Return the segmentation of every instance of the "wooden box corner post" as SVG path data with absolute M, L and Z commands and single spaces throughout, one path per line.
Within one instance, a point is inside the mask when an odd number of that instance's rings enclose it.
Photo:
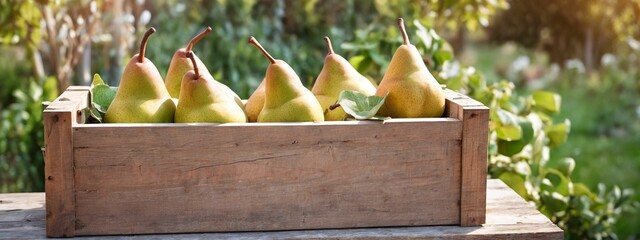
M 63 93 L 46 108 L 43 113 L 44 137 L 45 179 L 46 201 L 46 233 L 48 237 L 71 237 L 75 236 L 75 206 L 73 148 L 72 129 L 73 125 L 84 122 L 83 109 L 89 106 L 90 100 L 89 87 L 70 87 Z
M 460 226 L 478 226 L 485 223 L 486 209 L 486 185 L 488 146 L 489 122 L 489 109 L 481 103 L 464 95 L 448 90 L 446 91 L 447 105 L 447 112 L 449 116 L 463 121 L 461 163 Z

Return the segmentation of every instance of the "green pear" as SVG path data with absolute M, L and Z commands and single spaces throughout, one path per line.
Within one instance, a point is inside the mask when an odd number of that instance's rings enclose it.
M 145 34 L 141 42 L 140 53 L 133 56 L 124 69 L 116 95 L 113 101 L 105 114 L 105 123 L 169 123 L 173 121 L 175 106 L 164 84 L 161 76 L 155 65 L 148 59 L 144 57 L 147 42 L 150 35 L 157 31 L 151 27 Z
M 227 86 L 217 81 L 207 72 L 203 73 L 199 72 L 199 68 L 196 63 L 195 53 L 189 52 L 185 55 L 192 61 L 194 67 L 194 71 L 188 71 L 184 76 L 182 81 L 180 95 L 175 114 L 175 122 L 180 123 L 190 123 L 203 122 L 224 123 L 231 122 L 242 123 L 248 121 L 242 104 L 238 104 L 236 94 L 229 94 Z
M 398 18 L 398 25 L 403 36 L 404 42 L 396 51 L 393 56 L 388 68 L 376 91 L 376 96 L 384 96 L 389 93 L 383 105 L 378 112 L 378 115 L 390 117 L 401 118 L 440 117 L 444 113 L 445 101 L 444 94 L 441 86 L 429 71 L 426 66 L 417 48 L 409 42 L 402 18 Z
M 247 114 L 249 122 L 257 122 L 257 119 L 264 106 L 265 98 L 265 80 L 263 79 L 262 81 L 253 93 L 246 102 L 245 107 Z
M 178 49 L 174 54 L 172 58 L 166 74 L 164 82 L 168 91 L 172 98 L 179 98 L 180 94 L 182 80 L 185 73 L 194 69 L 193 65 L 189 58 L 186 57 L 186 53 L 192 50 L 195 44 L 201 40 L 205 35 L 212 31 L 212 27 L 207 27 L 206 29 L 191 39 L 187 46 L 183 48 Z M 202 61 L 195 55 L 196 62 L 202 74 L 209 74 L 208 70 Z
M 324 111 L 324 116 L 326 121 L 340 121 L 345 119 L 347 115 L 341 106 L 330 111 L 329 107 L 337 102 L 340 94 L 343 90 L 350 90 L 359 92 L 367 96 L 373 96 L 376 92 L 376 87 L 365 77 L 358 72 L 346 59 L 339 55 L 334 53 L 329 37 L 324 36 L 324 39 L 328 49 L 328 54 L 325 58 L 325 61 L 322 69 L 316 80 L 312 89 L 312 93 L 316 96 Z
M 262 52 L 262 54 L 271 62 L 266 71 L 265 82 L 265 101 L 264 106 L 258 117 L 258 122 L 320 122 L 324 121 L 323 110 L 320 104 L 311 91 L 304 87 L 300 79 L 293 69 L 284 61 L 274 59 L 259 43 L 253 36 L 248 41 Z

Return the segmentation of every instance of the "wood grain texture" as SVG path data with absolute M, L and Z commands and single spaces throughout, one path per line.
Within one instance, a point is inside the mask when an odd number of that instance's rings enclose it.
M 46 237 L 45 232 L 45 197 L 44 193 L 12 193 L 8 194 L 0 194 L 0 239 L 42 239 Z
M 481 106 L 485 106 L 480 102 L 463 94 L 453 91 L 449 89 L 444 90 L 446 100 L 451 103 L 454 103 L 459 106 L 464 107 Z
M 73 148 L 72 127 L 79 122 L 84 122 L 81 109 L 85 108 L 89 103 L 89 94 L 88 89 L 80 89 L 71 87 L 49 105 L 43 112 L 43 121 L 45 136 L 44 142 L 45 146 L 44 156 L 45 160 L 45 189 L 47 193 L 46 198 L 47 235 L 51 237 L 69 237 L 75 235 L 75 202 Z
M 459 224 L 460 175 L 460 160 L 462 121 L 445 118 L 437 120 L 405 120 L 378 122 L 370 121 L 304 124 L 292 123 L 264 124 L 150 124 L 143 126 L 123 124 L 81 125 L 74 128 L 74 139 L 77 235 L 225 231 L 244 231 L 389 226 L 442 225 Z
M 563 231 L 548 220 L 545 216 L 538 212 L 532 204 L 526 202 L 500 180 L 493 179 L 487 181 L 486 223 L 478 227 L 440 226 L 412 227 L 366 228 L 330 230 L 284 231 L 254 232 L 216 233 L 186 234 L 119 236 L 95 236 L 90 238 L 95 240 L 110 239 L 146 240 L 157 239 L 403 239 L 461 239 L 465 240 L 504 239 L 551 239 L 563 239 Z M 44 193 L 26 193 L 22 194 L 0 194 L 0 239 L 40 239 L 45 238 Z
M 44 112 L 45 144 L 45 188 L 47 193 L 47 235 L 51 237 L 69 237 L 75 235 L 75 195 L 73 183 L 73 154 L 72 123 L 75 119 L 71 111 L 60 111 L 52 110 Z
M 461 173 L 461 209 L 460 226 L 478 226 L 485 223 L 486 188 L 487 166 L 488 137 L 489 125 L 489 109 L 483 106 L 468 106 L 463 108 L 463 139 L 462 144 Z
M 91 102 L 88 87 L 71 87 L 47 108 L 44 115 L 50 114 L 49 124 L 45 118 L 46 138 L 56 146 L 52 156 L 46 157 L 47 171 L 53 173 L 47 183 L 47 210 L 48 228 L 53 231 L 50 236 L 109 234 L 279 230 L 387 226 L 450 225 L 477 226 L 485 222 L 486 180 L 486 151 L 488 128 L 488 109 L 475 100 L 449 90 L 445 92 L 447 100 L 444 118 L 410 119 L 393 119 L 382 122 L 364 121 L 311 123 L 181 124 L 84 124 L 84 110 Z M 487 118 L 485 133 L 482 127 L 485 114 Z M 67 229 L 71 222 L 75 229 Z
M 463 134 L 461 160 L 461 207 L 460 226 L 478 226 L 485 223 L 486 184 L 487 164 L 488 139 L 489 125 L 489 109 L 479 102 L 462 94 L 446 89 L 445 94 L 447 100 L 445 110 L 446 116 L 459 119 L 463 121 Z

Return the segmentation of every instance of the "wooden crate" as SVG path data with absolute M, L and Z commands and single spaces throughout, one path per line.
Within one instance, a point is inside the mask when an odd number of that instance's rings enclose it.
M 424 119 L 395 119 L 384 121 L 357 121 L 310 123 L 181 124 L 85 124 L 86 107 L 90 105 L 90 93 L 88 87 L 71 87 L 44 110 L 46 198 L 46 230 L 49 237 L 94 235 L 199 232 L 253 231 L 369 227 L 433 225 L 476 226 L 485 223 L 486 170 L 489 112 L 482 104 L 461 94 L 447 91 L 445 117 Z

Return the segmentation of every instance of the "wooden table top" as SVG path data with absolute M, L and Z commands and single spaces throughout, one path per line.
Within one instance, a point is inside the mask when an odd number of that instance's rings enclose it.
M 84 239 L 563 239 L 563 231 L 555 225 L 547 218 L 535 209 L 533 205 L 525 201 L 500 180 L 487 180 L 487 207 L 486 224 L 478 227 L 440 226 L 374 228 L 320 230 L 223 233 L 207 233 L 185 234 L 157 235 L 114 236 L 78 237 Z M 10 193 L 8 194 L 0 194 L 0 239 L 39 239 L 46 238 L 45 231 L 45 193 Z

